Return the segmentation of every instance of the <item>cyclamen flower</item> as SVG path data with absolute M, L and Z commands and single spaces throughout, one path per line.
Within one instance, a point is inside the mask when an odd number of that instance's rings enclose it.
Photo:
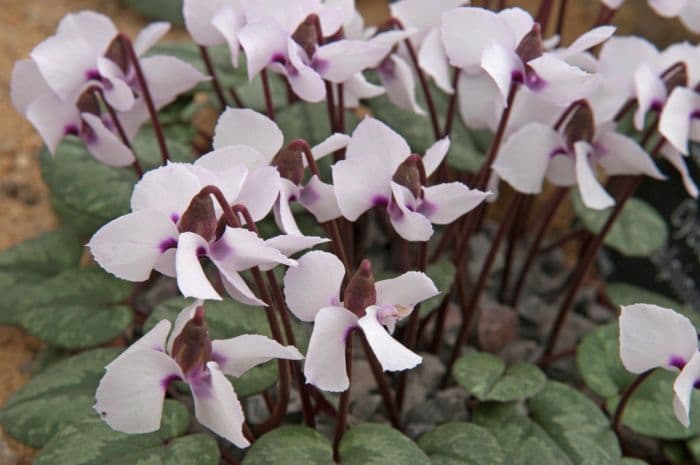
M 694 388 L 700 385 L 700 352 L 698 352 L 698 338 L 696 330 L 688 318 L 671 310 L 648 304 L 636 304 L 623 307 L 619 318 L 620 334 L 620 355 L 625 368 L 631 372 L 639 374 L 655 368 L 663 368 L 670 371 L 680 371 L 674 383 L 674 396 L 673 405 L 676 419 L 687 428 L 690 422 L 689 415 L 691 395 Z
M 354 221 L 363 213 L 377 206 L 385 207 L 392 224 L 399 235 L 409 241 L 427 241 L 433 233 L 432 224 L 448 224 L 477 206 L 487 197 L 488 193 L 470 189 L 462 183 L 455 182 L 426 186 L 425 179 L 435 171 L 449 150 L 449 138 L 442 139 L 429 148 L 423 158 L 411 154 L 411 150 L 403 138 L 379 120 L 367 117 L 356 128 L 347 147 L 346 159 L 335 164 L 332 168 L 334 185 L 339 208 L 345 218 Z M 425 177 L 420 174 L 422 164 Z
M 613 198 L 605 191 L 596 178 L 594 166 L 601 165 L 609 175 L 646 175 L 658 179 L 665 179 L 647 153 L 633 140 L 616 132 L 614 125 L 609 123 L 595 126 L 591 109 L 586 103 L 576 111 L 563 131 L 559 133 L 550 126 L 539 123 L 528 124 L 514 133 L 505 141 L 492 167 L 498 175 L 520 192 L 532 194 L 541 192 L 544 178 L 558 186 L 578 186 L 584 204 L 590 208 L 604 209 L 614 204 Z
M 209 340 L 202 301 L 197 301 L 179 314 L 171 331 L 171 321 L 163 320 L 108 365 L 97 389 L 94 408 L 106 423 L 115 430 L 127 433 L 148 433 L 159 429 L 166 390 L 171 381 L 181 380 L 188 384 L 193 395 L 195 415 L 200 424 L 242 449 L 250 444 L 243 434 L 244 413 L 233 387 L 224 375 L 239 377 L 254 367 L 275 358 L 300 361 L 303 357 L 295 347 L 282 345 L 262 335 L 245 335 L 223 340 Z
M 700 33 L 700 4 L 695 0 L 648 0 L 649 5 L 658 15 L 669 18 L 678 17 L 685 26 L 693 32 Z M 616 10 L 620 8 L 625 0 L 601 0 L 604 5 L 612 10 Z
M 279 191 L 279 176 L 274 168 L 266 167 L 250 174 L 242 164 L 232 164 L 230 159 L 219 165 L 220 159 L 204 156 L 193 165 L 175 163 L 147 172 L 135 187 L 131 199 L 132 212 L 109 222 L 97 231 L 88 244 L 95 259 L 104 269 L 122 279 L 133 281 L 145 281 L 154 269 L 168 276 L 177 278 L 178 286 L 184 296 L 220 300 L 220 296 L 205 276 L 199 258 L 208 257 L 219 271 L 224 287 L 234 299 L 249 305 L 265 305 L 250 289 L 238 272 L 255 266 L 272 267 L 278 264 L 295 265 L 294 261 L 287 258 L 280 250 L 289 255 L 327 240 L 321 238 L 298 236 L 280 236 L 264 241 L 252 232 L 241 228 L 226 227 L 221 234 L 217 234 L 220 208 L 214 206 L 209 194 L 202 195 L 200 191 L 209 184 L 219 187 L 229 204 L 241 203 L 248 208 L 255 222 L 267 215 Z M 267 192 L 259 186 L 272 186 Z
M 317 175 L 312 175 L 305 184 L 303 180 L 306 161 L 302 156 L 300 149 L 293 146 L 283 147 L 283 135 L 276 123 L 264 115 L 248 109 L 238 109 L 228 108 L 220 117 L 217 123 L 213 143 L 215 154 L 229 154 L 232 163 L 243 163 L 251 170 L 264 166 L 274 165 L 281 175 L 279 193 L 274 205 L 275 220 L 282 231 L 288 234 L 302 235 L 291 212 L 290 202 L 295 201 L 312 213 L 318 222 L 323 223 L 341 216 L 332 186 L 320 180 Z M 351 137 L 340 133 L 335 133 L 319 144 L 311 149 L 314 159 L 318 160 L 333 152 L 346 146 Z
M 347 285 L 342 301 L 339 293 L 345 270 L 338 258 L 326 252 L 312 251 L 301 257 L 297 268 L 289 269 L 284 278 L 284 289 L 287 305 L 294 315 L 301 320 L 314 323 L 304 368 L 304 374 L 308 382 L 323 390 L 337 392 L 346 390 L 349 385 L 345 361 L 345 348 L 347 335 L 356 328 L 363 332 L 371 348 L 385 371 L 398 371 L 412 368 L 421 363 L 421 357 L 403 346 L 391 336 L 397 321 L 409 315 L 416 304 L 440 293 L 430 279 L 422 272 L 408 272 L 396 278 L 375 283 L 369 262 L 365 260 Z

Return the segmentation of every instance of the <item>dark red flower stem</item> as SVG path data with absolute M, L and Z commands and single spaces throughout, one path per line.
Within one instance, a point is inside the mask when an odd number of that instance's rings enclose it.
M 267 270 L 266 275 L 273 296 L 274 302 L 280 316 L 284 330 L 286 339 L 288 345 L 296 346 L 296 340 L 291 321 L 282 290 L 276 277 L 273 270 Z M 315 427 L 315 420 L 308 390 L 305 383 L 301 370 L 300 362 L 295 361 L 290 362 L 301 400 L 302 406 L 302 411 L 306 425 L 310 427 Z M 247 208 L 244 205 L 238 204 L 232 207 L 234 213 L 242 215 L 246 223 L 247 228 L 259 236 L 259 232 L 255 223 Z
M 207 47 L 201 45 L 198 47 L 203 62 L 211 79 L 212 86 L 219 101 L 221 109 L 224 110 L 228 107 L 228 103 L 219 80 L 218 75 L 210 57 Z
M 264 98 L 266 109 L 267 115 L 271 120 L 275 121 L 276 117 L 273 99 L 272 98 L 267 70 L 264 67 L 260 73 L 263 90 Z
M 622 418 L 626 407 L 631 397 L 648 377 L 655 371 L 652 369 L 639 374 L 635 380 L 626 388 L 621 397 L 614 412 L 611 422 L 612 429 L 619 437 L 621 432 L 620 430 Z
M 500 287 L 498 293 L 500 302 L 504 303 L 506 299 L 506 294 L 509 286 L 516 244 L 523 234 L 529 215 L 533 200 L 532 196 L 515 192 L 514 195 L 518 197 L 523 197 L 521 208 L 515 212 L 515 218 L 508 234 L 504 266 L 502 274 Z
M 345 120 L 345 112 L 344 91 L 344 87 L 343 83 L 339 83 L 336 87 L 338 96 L 337 122 L 337 127 L 336 129 L 338 132 L 345 133 L 346 129 Z
M 340 461 L 339 446 L 343 436 L 347 428 L 347 419 L 349 412 L 351 385 L 352 387 L 353 336 L 358 327 L 348 330 L 345 343 L 345 354 L 346 370 L 349 381 L 348 389 L 342 392 L 340 396 L 333 445 L 333 459 L 337 464 Z
M 515 217 L 515 213 L 519 208 L 523 198 L 520 196 L 511 202 L 504 219 L 501 223 L 492 241 L 491 246 L 488 252 L 478 279 L 468 302 L 467 307 L 463 309 L 463 317 L 457 339 L 450 356 L 447 366 L 447 370 L 443 382 L 443 387 L 447 384 L 450 378 L 452 368 L 461 353 L 462 346 L 466 344 L 468 337 L 473 325 L 477 311 L 479 302 L 485 288 L 500 245 L 510 228 L 511 224 Z
M 617 10 L 612 9 L 603 4 L 602 4 L 597 18 L 595 22 L 593 27 L 596 27 L 606 25 L 610 23 L 615 15 Z
M 568 4 L 568 0 L 561 0 L 558 15 L 556 27 L 555 32 L 560 37 L 560 41 L 563 36 L 564 28 L 565 24 L 566 14 Z
M 542 0 L 536 14 L 535 18 L 535 22 L 539 23 L 544 34 L 545 30 L 546 31 L 554 4 L 554 0 Z
M 395 402 L 381 366 L 370 346 L 366 339 L 366 337 L 362 331 L 357 331 L 358 335 L 362 344 L 366 357 L 378 387 L 381 396 L 388 414 L 389 420 L 392 426 L 396 429 L 400 429 L 401 427 L 399 410 Z
M 134 161 L 132 166 L 138 178 L 141 179 L 143 175 L 143 169 L 125 131 L 116 111 L 109 103 L 104 96 L 103 90 L 95 85 L 94 91 L 105 106 L 121 140 L 124 145 L 131 150 L 134 157 Z
M 458 87 L 459 79 L 461 72 L 460 68 L 455 68 L 453 71 L 452 81 L 453 93 L 450 97 L 447 108 L 445 127 L 442 133 L 442 138 L 449 136 L 451 133 L 456 113 L 458 98 Z
M 160 151 L 163 165 L 167 164 L 170 158 L 162 127 L 150 92 L 148 84 L 140 64 L 139 59 L 133 47 L 131 40 L 124 34 L 120 33 L 118 37 L 124 45 L 130 61 L 133 65 L 142 95 L 147 107 Z

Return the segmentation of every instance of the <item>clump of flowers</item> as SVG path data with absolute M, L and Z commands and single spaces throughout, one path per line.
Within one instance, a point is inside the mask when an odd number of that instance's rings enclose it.
M 367 27 L 352 0 L 184 1 L 183 17 L 199 53 L 190 63 L 156 46 L 170 27 L 165 23 L 150 24 L 133 41 L 102 14 L 87 11 L 66 15 L 55 33 L 14 66 L 11 89 L 12 102 L 42 136 L 54 164 L 62 163 L 62 140 L 77 137 L 85 150 L 117 176 L 131 180 L 129 206 L 91 230 L 87 242 L 90 258 L 112 276 L 135 284 L 128 301 L 134 310 L 133 323 L 118 341 L 127 348 L 106 366 L 96 391 L 94 409 L 114 431 L 136 434 L 161 429 L 165 398 L 188 404 L 199 424 L 219 437 L 225 463 L 267 460 L 254 452 L 290 424 L 302 423 L 332 436 L 333 460 L 348 461 L 345 433 L 360 421 L 350 393 L 370 371 L 381 402 L 368 417 L 420 438 L 415 464 L 442 453 L 431 441 L 443 434 L 415 427 L 408 405 L 417 397 L 440 399 L 455 378 L 471 395 L 451 410 L 474 412 L 473 424 L 500 449 L 510 417 L 548 423 L 532 412 L 548 401 L 547 390 L 572 389 L 546 378 L 508 390 L 497 383 L 520 383 L 517 366 L 459 372 L 473 356 L 471 346 L 496 353 L 516 338 L 530 340 L 537 350 L 515 357 L 537 375 L 576 351 L 560 347 L 565 327 L 598 254 L 642 181 L 675 183 L 675 170 L 691 198 L 699 193 L 685 162 L 698 138 L 700 48 L 685 42 L 660 50 L 642 38 L 617 36 L 610 22 L 623 1 L 604 0 L 596 24 L 568 45 L 562 45 L 563 13 L 554 36 L 548 32 L 556 1 L 542 0 L 536 16 L 514 5 L 469 6 L 466 1 L 401 0 L 390 5 L 392 17 L 377 27 Z M 700 383 L 697 331 L 686 317 L 654 305 L 622 306 L 619 322 L 619 352 L 624 368 L 642 376 L 624 387 L 610 421 L 592 404 L 614 459 L 596 461 L 552 431 L 548 440 L 572 463 L 621 463 L 622 418 L 631 396 L 656 367 L 679 371 L 673 384 L 675 417 L 689 428 L 693 389 Z M 582 244 L 570 277 L 555 292 L 535 332 L 524 330 L 524 291 L 544 300 L 544 285 L 532 279 L 552 222 L 567 195 L 580 196 L 583 206 L 604 219 Z M 219 112 L 188 158 L 175 155 L 169 121 L 204 110 Z M 227 304 L 267 321 L 267 335 L 247 329 L 234 337 L 219 337 L 227 323 L 246 325 L 208 312 Z M 677 17 L 692 30 L 700 29 L 698 1 L 648 1 L 663 17 Z M 265 367 L 276 368 L 272 381 L 245 393 L 265 402 L 266 414 L 235 394 L 248 373 L 264 376 Z M 181 302 L 171 321 L 141 302 L 176 294 L 196 301 Z M 150 124 L 161 163 L 154 167 L 137 139 Z M 498 418 L 487 403 L 501 401 L 523 406 Z M 426 358 L 443 368 L 440 373 L 413 372 Z M 260 82 L 258 110 L 248 106 L 251 83 Z M 250 83 L 231 86 L 225 72 Z M 463 166 L 475 151 L 477 168 Z M 473 462 L 455 452 L 454 463 Z

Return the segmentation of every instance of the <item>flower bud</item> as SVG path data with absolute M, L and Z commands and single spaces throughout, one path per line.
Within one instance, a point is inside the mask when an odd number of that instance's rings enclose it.
M 308 57 L 313 57 L 319 42 L 316 25 L 319 20 L 317 15 L 311 14 L 298 26 L 292 36 L 293 40 L 303 48 Z
M 127 74 L 129 67 L 129 60 L 125 44 L 121 37 L 117 36 L 110 44 L 105 52 L 104 56 L 113 62 L 126 74 Z
M 592 143 L 595 132 L 595 125 L 593 112 L 589 104 L 585 101 L 582 101 L 574 112 L 565 126 L 564 133 L 569 147 L 573 147 L 575 142 L 584 141 Z
M 407 188 L 412 193 L 415 198 L 422 198 L 422 187 L 425 181 L 425 177 L 422 173 L 423 169 L 422 164 L 422 160 L 420 156 L 416 154 L 412 154 L 401 163 L 397 169 L 393 177 L 393 181 Z
M 202 369 L 211 358 L 212 351 L 211 342 L 209 338 L 207 325 L 204 317 L 205 311 L 203 306 L 199 306 L 195 311 L 195 315 L 184 327 L 180 333 L 173 342 L 172 351 L 172 357 L 178 364 L 186 376 L 195 369 Z
M 375 283 L 369 259 L 364 259 L 350 280 L 345 290 L 343 301 L 345 308 L 351 311 L 359 317 L 365 316 L 365 309 L 370 306 L 376 304 L 376 294 Z
M 542 40 L 540 24 L 535 23 L 530 31 L 523 38 L 517 47 L 515 52 L 520 58 L 524 64 L 543 55 L 544 51 L 544 45 Z
M 305 170 L 301 150 L 289 147 L 282 148 L 275 156 L 272 161 L 273 166 L 277 167 L 281 177 L 289 180 L 296 185 L 300 185 L 303 180 Z
M 211 242 L 215 237 L 217 225 L 217 220 L 212 199 L 208 193 L 199 193 L 193 197 L 187 209 L 180 220 L 179 227 L 179 232 L 194 232 L 206 240 Z
M 89 113 L 97 116 L 101 116 L 101 111 L 99 102 L 93 87 L 90 87 L 83 92 L 78 98 L 76 102 L 76 106 L 80 113 Z

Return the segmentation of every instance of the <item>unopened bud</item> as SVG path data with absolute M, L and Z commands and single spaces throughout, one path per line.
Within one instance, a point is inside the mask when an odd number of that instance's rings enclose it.
M 180 220 L 179 227 L 179 232 L 192 232 L 197 234 L 209 242 L 215 238 L 217 224 L 217 220 L 212 199 L 208 193 L 199 193 L 193 197 L 187 209 Z
M 542 40 L 540 24 L 535 23 L 532 28 L 523 38 L 514 52 L 520 57 L 521 61 L 525 64 L 543 55 L 544 51 L 544 45 Z
M 204 317 L 205 313 L 203 305 L 195 310 L 195 316 L 186 324 L 180 333 L 173 342 L 172 351 L 172 356 L 181 368 L 184 374 L 186 375 L 195 369 L 202 369 L 211 358 L 212 351 L 211 342 L 209 338 L 207 325 Z
M 96 116 L 101 116 L 101 111 L 99 101 L 95 93 L 94 88 L 88 88 L 79 96 L 76 102 L 76 106 L 80 113 L 88 113 L 92 114 Z
M 315 54 L 319 39 L 317 33 L 317 24 L 319 20 L 317 15 L 311 14 L 298 26 L 292 36 L 293 40 L 303 48 L 309 58 Z
M 104 56 L 113 62 L 121 69 L 123 73 L 127 74 L 129 67 L 129 60 L 128 55 L 125 44 L 121 37 L 117 36 L 110 44 L 105 52 Z
M 575 142 L 582 141 L 592 143 L 595 132 L 595 127 L 593 111 L 588 103 L 584 101 L 580 103 L 567 123 L 564 130 L 568 146 L 573 147 Z
M 280 150 L 275 156 L 272 161 L 273 166 L 277 167 L 281 177 L 289 180 L 296 185 L 300 185 L 303 180 L 305 170 L 301 150 L 289 146 Z
M 370 261 L 365 258 L 350 280 L 345 290 L 343 300 L 345 308 L 351 311 L 359 317 L 365 316 L 365 309 L 370 306 L 376 304 L 376 294 L 375 283 Z
M 393 181 L 407 188 L 412 193 L 415 198 L 421 198 L 422 196 L 423 176 L 421 175 L 422 161 L 421 157 L 416 154 L 412 154 L 401 163 L 397 169 L 393 177 Z

